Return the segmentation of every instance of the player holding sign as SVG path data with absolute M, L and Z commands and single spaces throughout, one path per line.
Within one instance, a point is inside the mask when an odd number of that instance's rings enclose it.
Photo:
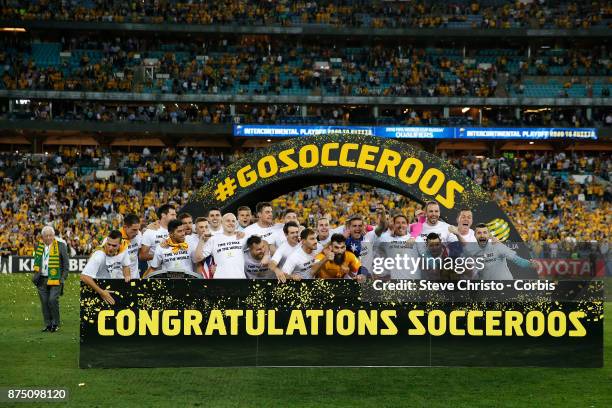
M 161 242 L 167 239 L 169 233 L 168 229 L 169 222 L 176 219 L 176 211 L 174 207 L 168 203 L 159 207 L 157 211 L 157 215 L 159 220 L 159 228 L 155 229 L 148 228 L 142 236 L 141 246 L 139 252 L 139 258 L 144 261 L 148 261 L 149 265 L 154 256 L 156 248 Z
M 287 259 L 299 246 L 299 227 L 297 223 L 289 220 L 283 227 L 283 235 L 285 235 L 285 242 L 280 245 L 271 259 L 270 264 L 270 268 L 280 280 L 283 274 L 281 269 Z
M 138 255 L 141 245 L 142 239 L 142 235 L 140 231 L 140 224 L 141 226 L 140 218 L 134 214 L 129 214 L 124 217 L 124 224 L 121 230 L 122 236 L 122 244 L 120 248 L 120 252 L 127 251 L 130 262 L 131 276 L 132 279 L 138 279 L 140 276 L 138 264 Z
M 103 289 L 96 283 L 94 279 L 119 279 L 123 278 L 128 283 L 131 279 L 130 259 L 127 251 L 119 252 L 122 239 L 122 233 L 117 230 L 112 230 L 106 238 L 101 248 L 95 251 L 89 259 L 82 272 L 80 277 L 82 281 L 95 291 L 103 300 L 112 305 L 115 303 L 109 291 Z
M 277 229 L 275 225 L 274 226 L 273 210 L 271 203 L 267 202 L 261 202 L 257 204 L 256 209 L 258 220 L 256 223 L 250 225 L 244 229 L 245 238 L 248 238 L 253 235 L 256 235 L 266 241 L 271 245 L 274 245 L 275 240 L 273 235 Z M 276 248 L 271 248 L 271 253 L 273 253 Z
M 374 251 L 382 256 L 379 260 L 395 260 L 392 264 L 392 268 L 386 268 L 385 274 L 373 268 L 373 272 L 377 278 L 385 277 L 389 275 L 391 279 L 421 279 L 421 274 L 420 270 L 410 259 L 417 259 L 419 256 L 414 244 L 414 240 L 410 235 L 408 231 L 408 218 L 404 215 L 400 213 L 393 216 L 392 221 L 392 233 L 388 234 L 382 234 L 374 240 Z
M 244 254 L 245 264 L 245 274 L 248 279 L 275 279 L 275 273 L 270 268 L 270 258 L 267 243 L 255 234 L 247 239 L 246 244 L 249 250 Z
M 316 234 L 311 228 L 306 228 L 300 233 L 301 244 L 297 249 L 292 252 L 285 262 L 282 268 L 283 275 L 279 276 L 280 282 L 285 282 L 288 274 L 293 280 L 309 279 L 313 279 L 313 273 L 311 268 L 315 260 L 314 256 L 317 246 Z
M 330 242 L 331 238 L 329 220 L 324 217 L 317 219 L 317 239 L 318 243 L 316 253 L 320 253 L 326 245 Z
M 344 278 L 351 278 L 363 283 L 365 279 L 365 275 L 357 274 L 361 265 L 359 259 L 351 252 L 346 250 L 345 236 L 337 233 L 332 235 L 330 245 L 325 248 L 322 253 L 319 253 L 315 258 L 317 262 L 313 264 L 312 271 L 317 278 L 327 279 Z
M 237 220 L 235 215 L 231 213 L 226 213 L 222 218 L 222 224 L 223 232 L 212 236 L 207 242 L 203 251 L 203 259 L 211 255 L 213 256 L 216 265 L 216 269 L 213 278 L 216 279 L 236 279 L 245 278 L 244 263 L 244 250 L 246 237 L 239 238 L 236 230 Z
M 427 203 L 425 208 L 426 216 L 426 220 L 421 229 L 420 236 L 417 240 L 417 242 L 425 243 L 427 236 L 431 233 L 435 233 L 439 236 L 443 243 L 454 242 L 458 241 L 457 236 L 449 231 L 450 225 L 440 219 L 440 208 L 438 202 L 432 201 Z
M 484 267 L 479 272 L 479 279 L 488 280 L 512 280 L 513 278 L 507 264 L 507 259 L 521 267 L 530 267 L 537 268 L 537 263 L 533 260 L 527 260 L 520 257 L 512 250 L 502 243 L 494 243 L 490 241 L 490 234 L 486 224 L 482 223 L 475 226 L 475 234 L 478 245 L 470 244 L 465 251 L 472 257 L 483 257 Z
M 367 232 L 362 216 L 357 214 L 350 217 L 348 223 L 348 236 L 346 239 L 346 249 L 351 252 L 360 259 L 361 264 L 368 274 L 372 269 L 372 264 L 374 256 L 373 244 L 377 235 L 380 236 L 386 228 L 386 211 L 383 205 L 379 203 L 376 210 L 378 224 L 374 230 Z
M 182 272 L 194 275 L 195 273 L 193 264 L 202 261 L 204 258 L 202 254 L 205 243 L 203 239 L 200 239 L 197 246 L 185 242 L 185 227 L 180 220 L 172 220 L 168 225 L 168 230 L 169 238 L 165 241 L 164 245 L 159 244 L 155 251 L 153 258 L 150 262 L 150 267 L 143 277 L 151 275 L 154 271 L 159 270 L 170 272 Z

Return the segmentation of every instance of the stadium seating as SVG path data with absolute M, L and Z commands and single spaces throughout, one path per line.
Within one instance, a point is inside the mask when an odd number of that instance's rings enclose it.
M 612 66 L 608 60 L 599 59 L 595 48 L 591 50 L 593 57 L 589 67 L 584 67 L 582 50 L 553 49 L 540 50 L 528 59 L 525 49 L 497 48 L 478 48 L 465 51 L 459 48 L 409 48 L 402 50 L 380 44 L 369 47 L 349 47 L 330 50 L 317 44 L 274 43 L 275 52 L 271 55 L 260 53 L 250 54 L 254 49 L 234 42 L 221 49 L 209 43 L 210 51 L 186 50 L 185 44 L 168 42 L 153 44 L 156 48 L 133 52 L 125 51 L 125 45 L 114 51 L 106 44 L 90 38 L 73 48 L 59 43 L 35 40 L 5 45 L 2 87 L 9 89 L 55 89 L 76 90 L 181 93 L 253 94 L 345 96 L 494 96 L 500 74 L 507 73 L 510 77 L 505 86 L 509 96 L 541 97 L 562 96 L 572 97 L 603 96 L 603 89 L 609 89 Z M 152 79 L 140 71 L 149 68 Z M 277 55 L 282 56 L 282 63 L 275 62 Z M 126 73 L 140 79 L 125 78 Z M 571 86 L 565 85 L 572 77 Z M 591 91 L 586 90 L 588 81 Z M 519 82 L 524 88 L 519 91 Z
M 299 98 L 294 104 L 232 104 L 155 102 L 146 102 L 127 93 L 219 95 L 350 96 L 586 98 L 610 96 L 612 69 L 608 52 L 597 37 L 571 38 L 527 37 L 524 30 L 509 33 L 511 39 L 459 37 L 444 29 L 578 29 L 589 35 L 589 29 L 611 27 L 610 6 L 608 2 L 518 2 L 511 0 L 402 1 L 326 0 L 307 2 L 271 1 L 247 2 L 242 0 L 137 2 L 84 0 L 61 1 L 7 0 L 0 9 L 0 18 L 16 27 L 23 20 L 25 31 L 0 37 L 0 90 L 123 92 L 104 101 L 31 98 L 22 107 L 7 99 L 0 120 L 38 122 L 31 127 L 46 126 L 47 121 L 61 121 L 69 132 L 74 121 L 103 122 L 82 127 L 105 127 L 106 123 L 213 124 L 268 123 L 295 125 L 375 124 L 394 125 L 612 126 L 612 111 L 598 101 L 581 101 L 567 107 L 531 112 L 523 102 L 490 110 L 438 103 L 431 107 L 393 106 L 360 106 L 351 102 L 341 106 L 318 105 Z M 239 152 L 183 151 L 157 151 L 146 157 L 133 151 L 121 158 L 99 149 L 62 149 L 48 157 L 24 156 L 20 163 L 12 155 L 0 155 L 5 181 L 0 188 L 0 203 L 4 218 L 11 221 L 0 230 L 3 240 L 17 226 L 28 225 L 16 242 L 30 243 L 43 222 L 53 223 L 77 253 L 88 254 L 101 236 L 128 210 L 151 218 L 164 193 L 178 203 L 184 202 L 183 192 L 191 192 L 238 156 Z M 559 154 L 543 158 L 530 156 L 507 159 L 508 172 L 501 173 L 501 157 L 457 159 L 453 163 L 480 184 L 499 195 L 494 198 L 512 215 L 525 239 L 558 239 L 584 229 L 579 239 L 599 239 L 601 231 L 608 231 L 611 191 L 590 185 L 569 185 L 569 171 L 590 172 L 608 182 L 612 162 L 607 154 L 567 159 Z M 331 32 L 345 28 L 362 28 L 366 36 L 256 35 L 183 33 L 164 36 L 162 24 L 218 26 L 252 26 L 305 27 L 304 32 Z M 97 31 L 45 29 L 47 22 L 68 28 L 74 22 L 143 23 L 138 31 Z M 376 30 L 391 28 L 435 29 L 444 38 L 377 37 Z M 116 180 L 90 180 L 96 169 L 107 168 L 117 170 Z M 66 209 L 53 188 L 57 184 L 71 191 L 60 199 L 73 199 Z M 11 248 L 14 253 L 31 254 L 25 244 Z M 333 223 L 341 223 L 347 214 L 341 208 Z M 357 202 L 368 202 L 368 192 L 360 192 Z M 577 224 L 576 211 L 591 230 Z M 589 198 L 574 206 L 581 193 Z M 545 166 L 558 171 L 552 177 Z M 571 170 L 563 168 L 569 159 Z
M 3 10 L 1 17 L 7 20 L 42 20 L 150 23 L 216 24 L 303 26 L 321 26 L 381 28 L 438 27 L 463 29 L 478 28 L 571 28 L 606 27 L 610 23 L 605 2 L 583 2 L 578 5 L 571 1 L 551 2 L 517 2 L 509 0 L 458 0 L 451 3 L 439 0 L 427 2 L 386 2 L 382 3 L 360 0 L 323 0 L 316 2 L 260 2 L 249 4 L 248 12 L 241 1 L 229 0 L 205 2 L 170 1 L 157 3 L 141 2 L 128 5 L 119 0 L 96 2 L 89 0 L 74 0 L 70 2 L 41 2 L 37 0 L 11 0 Z

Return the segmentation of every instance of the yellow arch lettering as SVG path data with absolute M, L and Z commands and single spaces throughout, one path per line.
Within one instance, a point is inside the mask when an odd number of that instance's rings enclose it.
M 358 150 L 359 146 L 358 144 L 352 143 L 347 143 L 342 146 L 340 153 L 339 160 L 339 165 L 343 167 L 349 167 L 351 168 L 356 166 L 356 163 L 353 161 L 349 161 L 348 158 L 348 152 L 351 150 Z
M 334 167 L 338 165 L 338 163 L 336 160 L 332 160 L 329 158 L 330 154 L 330 150 L 334 150 L 338 149 L 339 145 L 339 143 L 325 143 L 322 148 L 321 163 L 323 166 L 327 166 Z

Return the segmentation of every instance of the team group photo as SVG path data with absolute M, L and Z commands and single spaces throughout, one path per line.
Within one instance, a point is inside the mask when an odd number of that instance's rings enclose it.
M 399 406 L 442 407 L 612 406 L 611 326 L 604 317 L 610 309 L 612 206 L 612 5 L 610 1 L 530 0 L 265 0 L 69 0 L 1 0 L 0 13 L 0 406 L 39 406 L 46 401 L 73 407 Z

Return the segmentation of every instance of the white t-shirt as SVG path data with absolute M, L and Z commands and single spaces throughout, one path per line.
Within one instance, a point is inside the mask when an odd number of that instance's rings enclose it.
M 344 235 L 344 231 L 346 230 L 346 226 L 344 225 L 343 225 L 338 226 L 338 227 L 330 229 L 329 233 L 329 237 L 330 239 L 332 235 L 337 233 L 340 234 Z
M 221 234 L 223 234 L 223 228 L 221 225 L 217 230 L 213 230 L 212 227 L 209 227 L 209 230 L 211 234 L 211 236 Z
M 372 253 L 370 266 L 372 268 L 367 270 L 374 275 L 373 267 L 374 265 L 374 260 L 378 258 L 382 258 L 386 255 L 381 251 L 380 241 L 383 237 L 390 236 L 391 234 L 389 228 L 382 233 L 380 237 L 376 236 L 375 232 L 371 239 Z M 364 265 L 366 268 L 368 267 Z
M 245 239 L 247 239 L 251 236 L 256 235 L 266 241 L 271 245 L 274 245 L 274 241 L 273 234 L 279 229 L 274 225 L 267 227 L 261 227 L 258 223 L 254 223 L 244 229 Z
M 420 269 L 414 266 L 410 259 L 418 260 L 419 256 L 414 244 L 411 249 L 407 242 L 411 239 L 410 233 L 403 236 L 394 236 L 388 233 L 376 238 L 373 245 L 375 252 L 380 253 L 383 259 L 390 258 L 394 260 L 392 268 L 385 268 L 385 272 L 377 274 L 379 276 L 390 275 L 390 279 L 421 279 Z M 395 262 L 399 254 L 400 261 L 399 265 Z M 385 267 L 383 262 L 382 266 Z
M 140 278 L 138 263 L 139 263 L 138 258 L 138 253 L 142 244 L 143 236 L 140 231 L 136 236 L 130 240 L 130 243 L 127 248 L 128 257 L 130 262 L 131 276 L 132 279 L 136 279 Z
M 244 248 L 247 236 L 239 240 L 235 235 L 218 234 L 212 236 L 207 242 L 204 248 L 204 257 L 212 255 L 216 265 L 216 270 L 213 279 L 236 279 L 245 278 L 244 265 Z
M 288 242 L 286 242 L 279 247 L 278 247 L 273 256 L 271 260 L 277 264 L 279 268 L 282 268 L 287 259 L 300 245 L 299 243 L 292 247 Z
M 192 249 L 192 251 L 195 251 L 198 245 L 200 240 L 199 236 L 195 233 L 191 233 L 191 234 L 185 236 L 185 240 Z M 193 268 L 195 272 L 199 272 L 196 264 L 193 264 Z
M 142 236 L 142 245 L 149 247 L 149 253 L 153 255 L 158 244 L 165 240 L 169 237 L 168 230 L 165 228 L 161 227 L 156 230 L 147 229 Z M 151 261 L 148 261 L 148 265 L 151 266 Z
M 471 257 L 483 257 L 482 261 L 484 265 L 483 269 L 479 270 L 478 278 L 485 280 L 512 280 L 513 276 L 508 267 L 507 262 L 508 259 L 514 262 L 518 257 L 515 251 L 512 250 L 502 243 L 493 244 L 488 242 L 483 249 L 477 245 L 471 245 L 466 251 Z
M 124 251 L 114 256 L 107 256 L 103 250 L 96 250 L 89 259 L 82 272 L 83 274 L 95 279 L 124 279 L 123 272 L 123 267 L 130 267 L 130 259 L 128 255 L 128 251 Z
M 366 233 L 362 242 L 361 243 L 360 261 L 362 266 L 367 269 L 371 273 L 372 271 L 373 262 L 374 256 L 374 250 L 373 246 L 374 242 L 377 238 L 374 230 L 373 230 Z
M 280 230 L 276 230 L 270 237 L 270 238 L 273 242 L 272 243 L 277 249 L 281 247 L 283 244 L 287 242 L 287 238 L 282 228 Z
M 468 242 L 473 243 L 477 242 L 474 231 L 471 229 L 470 228 L 468 232 L 466 235 L 462 235 L 464 242 Z
M 244 270 L 245 274 L 248 279 L 276 279 L 276 276 L 273 271 L 271 271 L 267 265 L 263 266 L 260 261 L 255 260 L 251 255 L 249 251 L 244 254 Z
M 323 247 L 327 245 L 331 240 L 331 236 L 333 235 L 330 230 L 330 232 L 327 237 L 328 238 L 322 239 L 321 239 L 317 236 L 318 243 L 320 243 Z
M 192 234 L 186 235 L 185 236 L 185 242 L 187 242 L 190 246 L 190 247 L 196 248 L 198 244 L 200 239 L 197 234 L 193 233 Z
M 443 221 L 439 221 L 433 226 L 429 225 L 427 222 L 423 223 L 423 227 L 419 236 L 416 240 L 418 242 L 425 242 L 428 234 L 433 232 L 439 235 L 441 239 L 441 241 L 445 243 L 450 242 L 454 242 L 459 241 L 455 234 L 448 232 L 449 224 Z
M 172 247 L 163 248 L 159 246 L 156 248 L 154 256 L 149 265 L 153 268 L 171 272 L 195 272 L 193 266 L 193 261 L 192 261 L 196 247 L 188 243 L 188 249 L 179 249 L 176 253 Z
M 324 244 L 321 242 L 317 242 L 317 246 L 314 252 L 314 254 L 315 256 L 322 252 L 325 247 L 328 244 Z
M 289 274 L 296 274 L 300 275 L 302 279 L 313 279 L 313 275 L 311 269 L 312 265 L 315 261 L 314 252 L 308 255 L 304 250 L 300 244 L 299 248 L 295 249 L 285 262 L 282 268 L 282 272 Z

